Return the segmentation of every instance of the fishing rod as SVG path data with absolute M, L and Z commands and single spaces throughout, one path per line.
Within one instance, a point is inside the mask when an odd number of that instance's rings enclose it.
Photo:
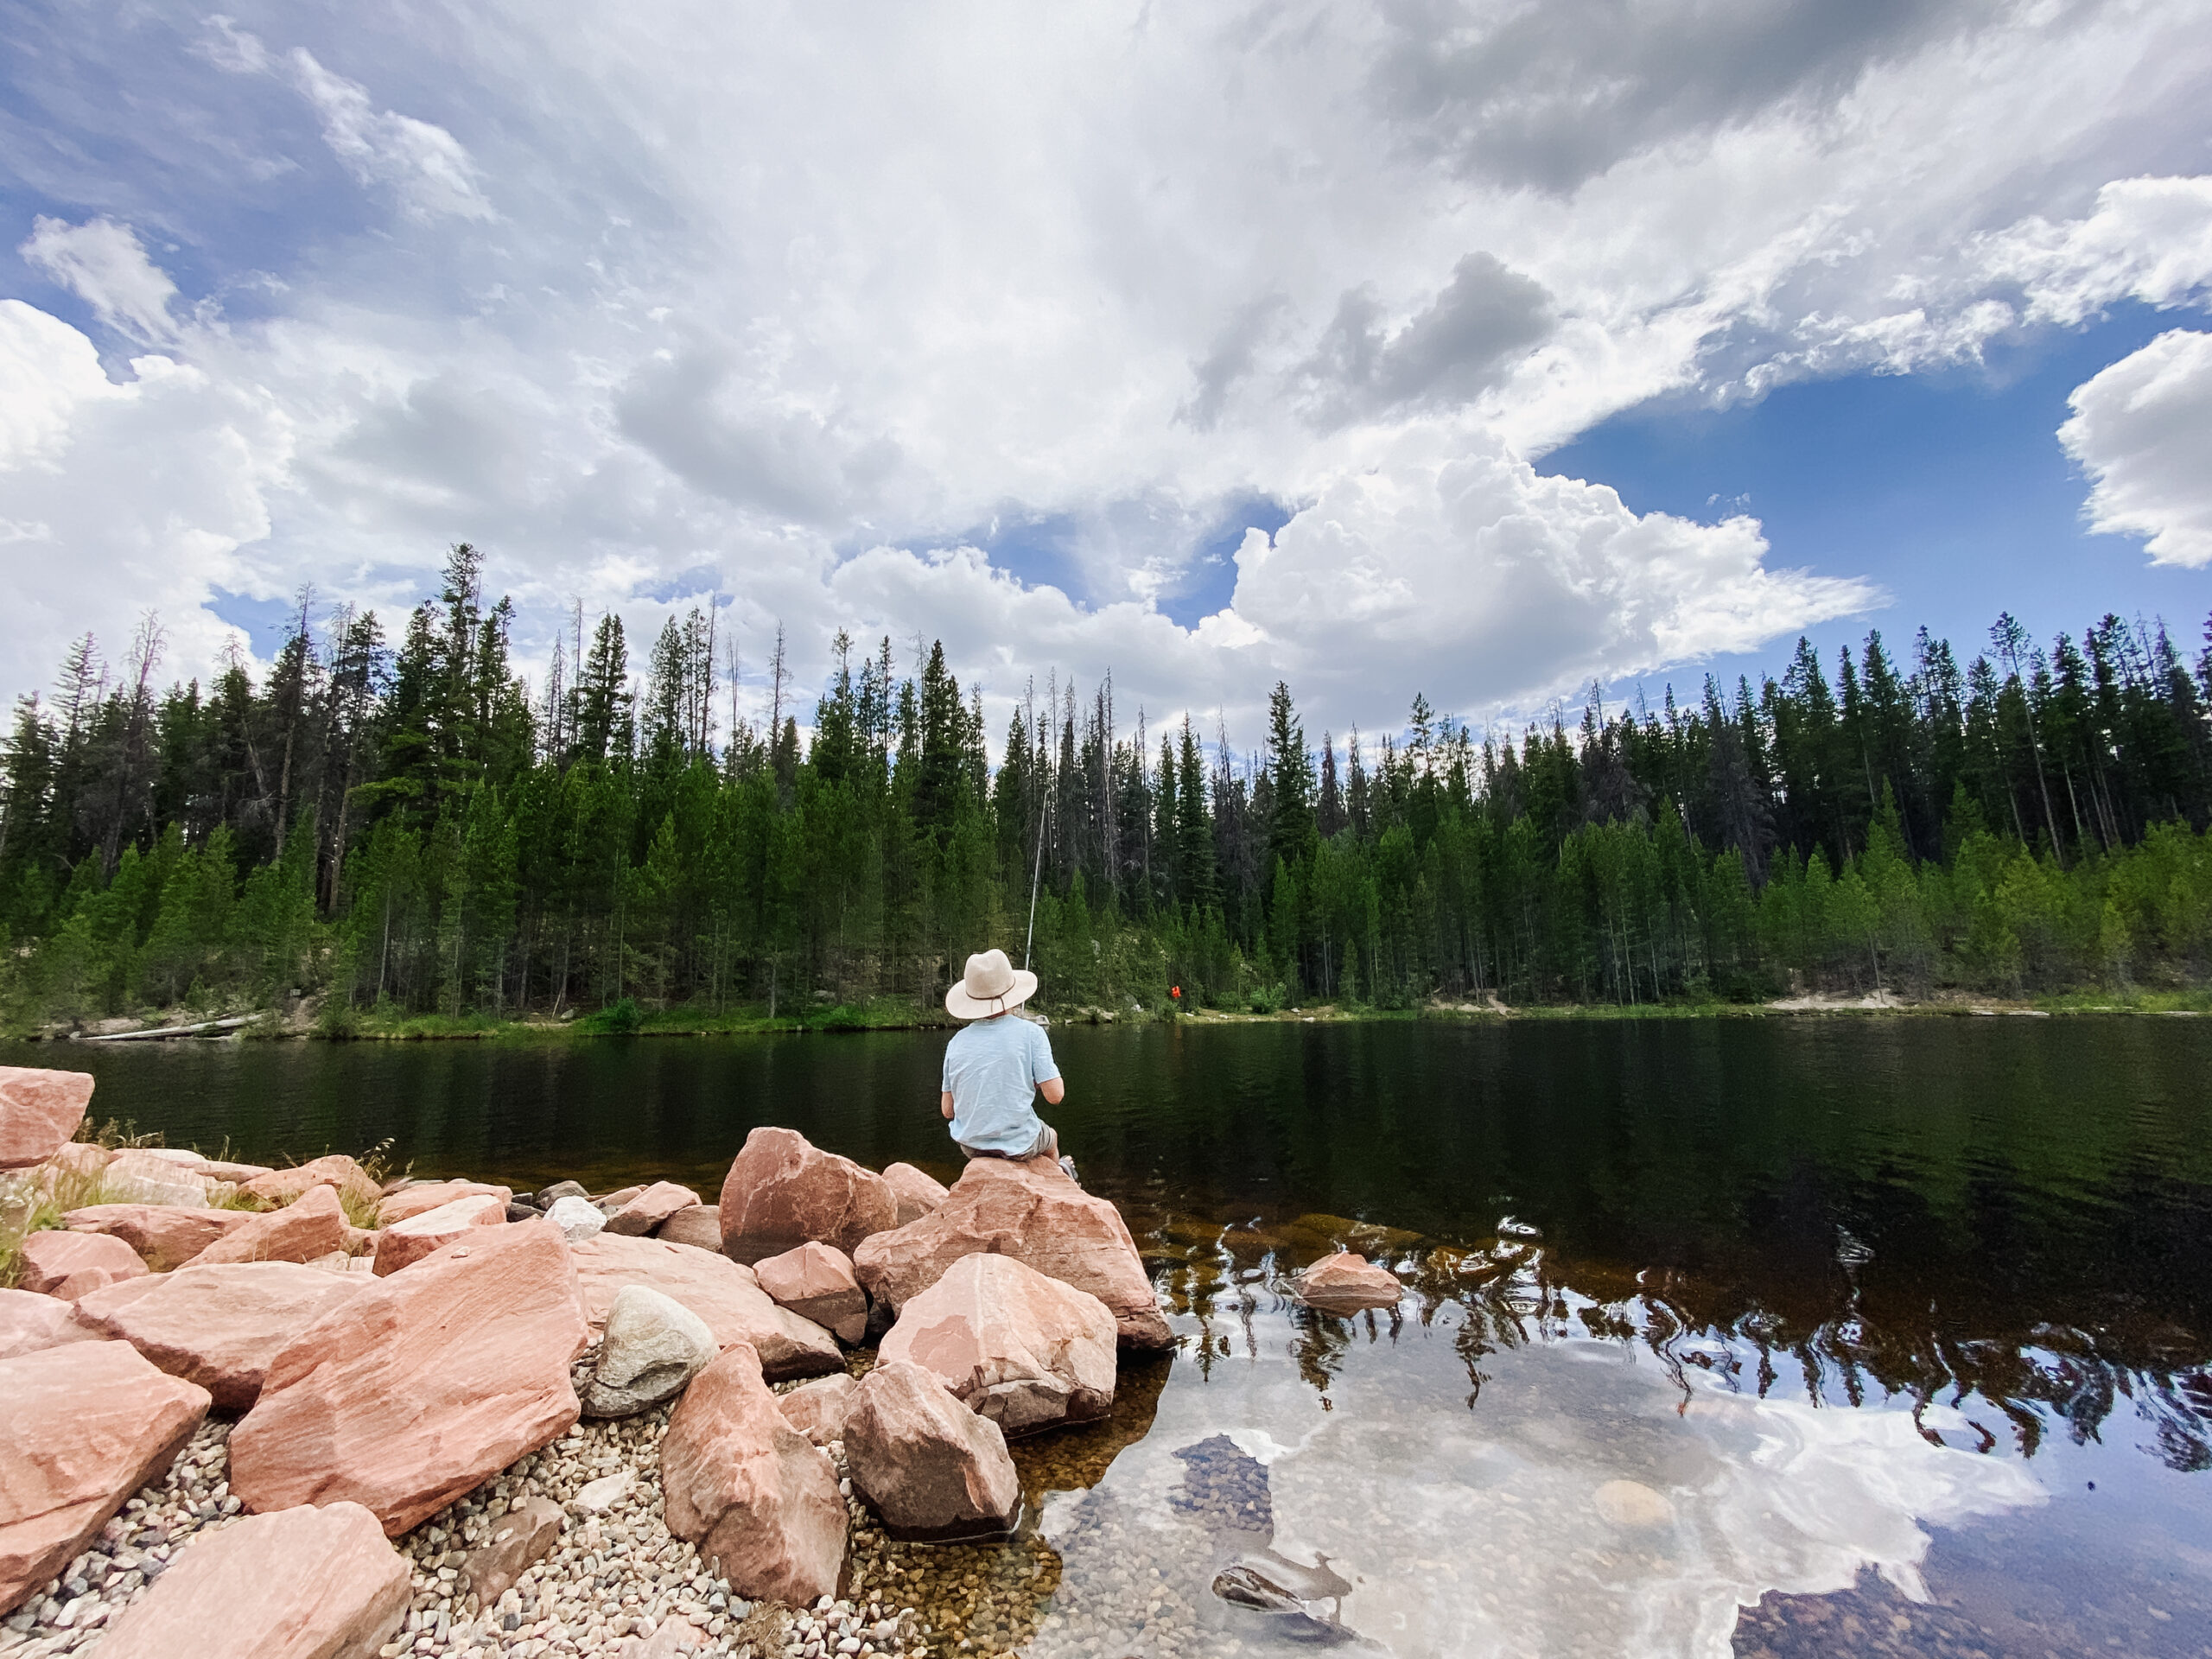
M 1033 945 L 1034 923 L 1038 893 L 1041 880 L 1041 865 L 1047 813 L 1057 784 L 1057 772 L 1048 774 L 1047 788 L 1040 804 L 1038 825 L 1035 864 L 1033 874 L 1033 888 L 1022 969 L 1028 971 Z

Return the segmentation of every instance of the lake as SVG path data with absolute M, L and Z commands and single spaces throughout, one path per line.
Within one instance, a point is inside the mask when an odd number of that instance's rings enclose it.
M 1088 1185 L 1120 1203 L 1172 1306 L 1183 1347 L 1169 1363 L 1129 1368 L 1115 1422 L 1024 1448 L 1052 1559 L 1022 1649 L 1032 1656 L 1293 1652 L 1321 1643 L 1398 1655 L 2212 1654 L 2212 1021 L 2082 1016 L 1053 1027 L 1070 1098 L 1051 1116 Z M 901 1159 L 954 1176 L 935 1102 L 943 1033 L 836 1036 L 391 1045 L 0 1046 L 0 1062 L 94 1071 L 94 1115 L 260 1162 L 390 1144 L 394 1165 L 532 1186 L 571 1175 L 597 1188 L 666 1176 L 713 1194 L 747 1128 L 778 1122 L 871 1165 Z M 1389 1262 L 1410 1287 L 1395 1314 L 1330 1318 L 1287 1299 L 1289 1272 L 1339 1243 Z M 1263 1611 L 1213 1593 L 1217 1573 L 1242 1561 L 1306 1594 L 1304 1611 Z

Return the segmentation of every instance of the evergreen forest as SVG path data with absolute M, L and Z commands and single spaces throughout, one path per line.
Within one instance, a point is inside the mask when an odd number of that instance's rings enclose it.
M 938 647 L 913 661 L 836 636 L 812 709 L 797 708 L 784 639 L 758 675 L 766 719 L 739 717 L 738 661 L 712 607 L 670 620 L 638 663 L 619 616 L 574 617 L 533 688 L 510 656 L 512 603 L 484 595 L 480 554 L 454 547 L 439 593 L 390 634 L 377 614 L 301 604 L 271 670 L 257 682 L 238 657 L 207 683 L 162 683 L 162 630 L 150 615 L 113 664 L 89 634 L 69 647 L 53 693 L 19 699 L 0 761 L 0 1020 L 14 1031 L 65 1028 L 135 1014 L 311 1007 L 333 1035 L 416 1020 L 583 1019 L 601 1029 L 652 1022 L 926 1014 L 971 950 L 1030 950 L 1048 1009 L 1413 1007 L 1426 1004 L 1728 1004 L 1800 992 L 2142 996 L 2201 988 L 2212 965 L 2212 633 L 2193 664 L 2162 626 L 2109 616 L 2042 645 L 2007 616 L 1966 657 L 1923 629 L 1899 652 L 1874 632 L 1827 662 L 1802 639 L 1781 677 L 1704 683 L 1694 700 L 1560 709 L 1516 734 L 1478 733 L 1416 696 L 1400 731 L 1308 732 L 1287 685 L 1274 686 L 1259 742 L 1117 707 L 1111 680 L 1084 690 L 1052 676 L 1020 700 L 992 766 L 981 697 L 958 685 Z

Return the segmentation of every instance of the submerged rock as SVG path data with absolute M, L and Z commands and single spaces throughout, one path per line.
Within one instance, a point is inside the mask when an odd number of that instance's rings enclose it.
M 1395 1306 L 1404 1292 L 1401 1281 L 1388 1270 L 1352 1252 L 1338 1252 L 1316 1262 L 1294 1280 L 1294 1290 L 1300 1300 L 1325 1313 L 1344 1313 Z

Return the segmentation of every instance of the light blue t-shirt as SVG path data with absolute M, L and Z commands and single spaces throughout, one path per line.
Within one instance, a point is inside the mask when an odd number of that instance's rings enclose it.
M 1010 1013 L 974 1021 L 955 1034 L 945 1050 L 942 1088 L 953 1096 L 955 1113 L 950 1129 L 956 1142 L 981 1150 L 1015 1154 L 1027 1151 L 1043 1128 L 1033 1102 L 1039 1084 L 1059 1077 L 1044 1028 Z

